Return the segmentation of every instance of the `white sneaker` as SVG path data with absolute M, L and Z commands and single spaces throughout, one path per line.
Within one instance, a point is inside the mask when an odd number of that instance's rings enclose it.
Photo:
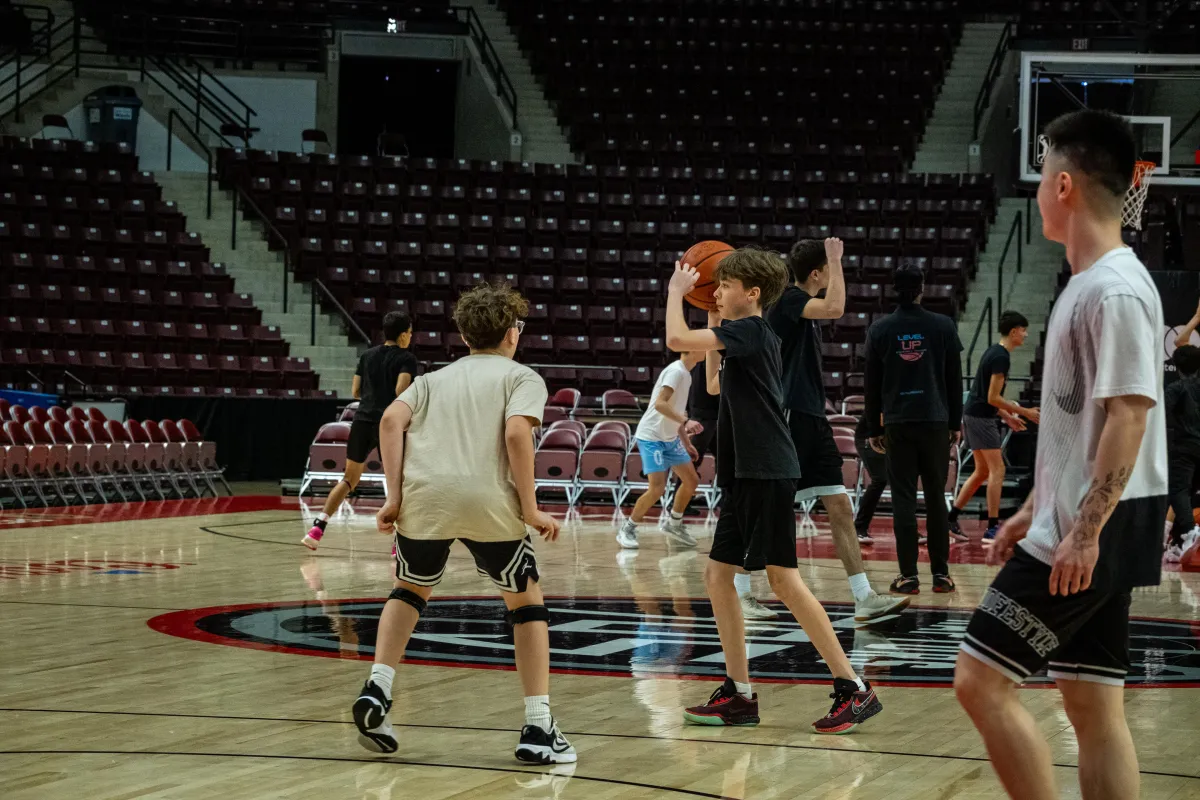
M 748 594 L 739 596 L 742 613 L 745 619 L 774 619 L 779 616 L 776 612 L 762 605 L 753 595 Z
M 1182 549 L 1185 552 L 1200 542 L 1200 526 L 1196 526 L 1183 537 Z
M 637 537 L 637 530 L 636 525 L 631 522 L 626 522 L 619 530 L 616 537 L 617 543 L 621 548 L 630 549 L 638 549 L 639 545 Z
M 861 622 L 868 622 L 903 610 L 910 604 L 911 596 L 883 596 L 872 591 L 870 595 L 855 603 L 855 611 L 854 620 Z
M 1177 545 L 1169 545 L 1166 549 L 1164 559 L 1168 563 L 1180 563 L 1184 550 L 1183 546 Z
M 695 539 L 687 530 L 683 522 L 672 519 L 663 525 L 663 529 L 669 538 L 675 543 L 685 547 L 696 547 L 697 543 Z

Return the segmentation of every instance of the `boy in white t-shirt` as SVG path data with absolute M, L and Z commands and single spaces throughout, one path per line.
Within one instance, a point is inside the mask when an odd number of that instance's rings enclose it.
M 670 519 L 663 528 L 670 539 L 686 547 L 694 547 L 696 542 L 682 523 L 683 514 L 699 485 L 699 477 L 693 462 L 697 455 L 688 435 L 699 432 L 697 423 L 689 422 L 686 411 L 692 382 L 691 370 L 703 360 L 705 353 L 684 352 L 680 359 L 667 366 L 657 379 L 650 401 L 650 406 L 640 421 L 635 433 L 635 439 L 649 485 L 648 490 L 638 498 L 630 517 L 622 526 L 617 535 L 617 542 L 624 549 L 638 549 L 637 527 L 651 507 L 660 500 L 665 492 L 668 471 L 673 471 L 681 481 L 674 498 Z

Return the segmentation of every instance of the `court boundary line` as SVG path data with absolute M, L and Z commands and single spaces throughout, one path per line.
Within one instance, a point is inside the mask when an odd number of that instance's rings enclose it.
M 734 741 L 719 739 L 641 735 L 637 734 L 601 733 L 563 730 L 581 739 L 586 737 L 711 744 L 752 747 L 766 747 L 864 755 L 880 755 L 991 763 L 988 757 L 943 754 L 932 754 L 879 750 L 862 750 L 843 747 L 828 747 L 798 744 Z M 281 718 L 210 714 L 122 711 L 10 708 L 0 707 L 0 713 L 92 714 L 97 715 L 224 720 L 254 722 L 289 722 L 299 724 L 323 724 L 353 726 L 353 721 L 325 719 Z M 392 725 L 396 728 L 512 733 L 512 729 L 477 726 L 404 723 L 392 721 Z M 1139 774 L 1195 780 L 1200 780 L 1200 776 L 1150 770 L 1139 770 Z M 1059 768 L 1078 769 L 1078 764 L 1053 762 L 1052 766 Z M 22 751 L 0 751 L 1 755 Z M 720 795 L 704 795 L 712 798 Z
M 0 756 L 11 755 L 46 755 L 161 756 L 212 758 L 237 758 L 294 760 L 347 763 L 384 764 L 451 769 L 459 769 L 510 774 L 542 775 L 661 791 L 716 800 L 739 800 L 726 795 L 623 780 L 581 775 L 556 775 L 552 772 L 538 771 L 534 765 L 527 769 L 412 761 L 392 758 L 360 758 L 325 756 L 279 755 L 244 753 L 217 753 L 137 750 L 133 751 L 113 750 L 40 750 L 0 750 Z

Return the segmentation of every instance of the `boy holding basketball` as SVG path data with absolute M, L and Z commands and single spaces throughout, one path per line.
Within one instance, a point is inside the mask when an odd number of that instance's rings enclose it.
M 710 725 L 754 725 L 759 722 L 758 701 L 751 688 L 743 619 L 733 577 L 741 570 L 766 570 L 773 591 L 795 617 L 834 675 L 834 703 L 829 713 L 811 725 L 815 733 L 847 733 L 883 708 L 870 685 L 856 675 L 824 610 L 801 579 L 798 571 L 794 501 L 799 464 L 784 415 L 780 340 L 763 318 L 763 309 L 779 299 L 788 281 L 787 267 L 778 254 L 745 247 L 727 255 L 714 270 L 716 312 L 709 312 L 709 330 L 688 330 L 682 298 L 697 285 L 699 274 L 688 265 L 678 265 L 668 286 L 666 345 L 676 352 L 705 351 L 709 388 L 721 393 L 718 427 L 717 480 L 725 495 L 704 577 L 726 662 L 727 678 L 705 704 L 686 709 L 683 717 L 690 723 Z M 718 377 L 719 352 L 724 350 L 724 364 Z
M 393 753 L 399 747 L 389 719 L 394 674 L 427 601 L 444 574 L 451 546 L 457 538 L 472 555 L 479 573 L 492 579 L 507 606 L 506 621 L 512 626 L 515 661 L 524 692 L 525 721 L 515 753 L 517 760 L 537 764 L 575 762 L 575 750 L 560 732 L 549 710 L 549 615 L 538 583 L 539 573 L 528 527 L 552 542 L 558 536 L 559 522 L 538 509 L 535 494 L 533 428 L 539 426 L 548 391 L 541 377 L 513 359 L 529 304 L 510 287 L 482 285 L 460 296 L 452 317 L 471 354 L 416 380 L 384 413 L 380 432 L 388 499 L 376 517 L 379 530 L 395 534 L 396 580 L 379 619 L 374 665 L 352 709 L 361 745 L 375 751 Z

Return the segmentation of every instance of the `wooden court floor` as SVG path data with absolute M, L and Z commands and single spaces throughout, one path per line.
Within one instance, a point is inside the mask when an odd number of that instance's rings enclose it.
M 157 798 L 437 800 L 441 798 L 848 798 L 1003 798 L 978 738 L 948 688 L 958 636 L 992 574 L 975 543 L 953 546 L 958 595 L 921 594 L 916 609 L 867 629 L 849 618 L 849 590 L 827 534 L 805 522 L 799 547 L 802 574 L 828 608 L 856 665 L 879 686 L 885 711 L 850 737 L 817 737 L 807 725 L 828 710 L 829 683 L 804 683 L 825 673 L 796 624 L 783 620 L 752 625 L 751 656 L 764 716 L 757 729 L 684 727 L 679 710 L 706 698 L 723 670 L 701 580 L 712 529 L 698 519 L 699 553 L 670 551 L 661 534 L 646 529 L 637 555 L 618 555 L 610 511 L 571 517 L 558 544 L 537 546 L 552 622 L 552 708 L 580 755 L 572 769 L 524 768 L 511 758 L 523 708 L 495 593 L 458 546 L 397 678 L 393 714 L 402 745 L 392 757 L 370 753 L 357 745 L 348 708 L 367 672 L 379 604 L 391 582 L 390 540 L 373 532 L 370 508 L 332 520 L 321 551 L 313 555 L 298 544 L 310 516 L 288 498 L 242 497 L 229 500 L 0 514 L 0 797 L 10 800 Z M 1171 571 L 1160 587 L 1135 596 L 1135 681 L 1125 698 L 1143 771 L 1143 798 L 1200 798 L 1200 574 Z M 1076 743 L 1055 692 L 1033 687 L 1022 693 L 1053 749 L 1064 797 L 1077 798 Z M 867 564 L 874 585 L 883 587 L 896 570 L 883 523 Z M 770 597 L 764 581 L 755 578 L 760 597 Z

